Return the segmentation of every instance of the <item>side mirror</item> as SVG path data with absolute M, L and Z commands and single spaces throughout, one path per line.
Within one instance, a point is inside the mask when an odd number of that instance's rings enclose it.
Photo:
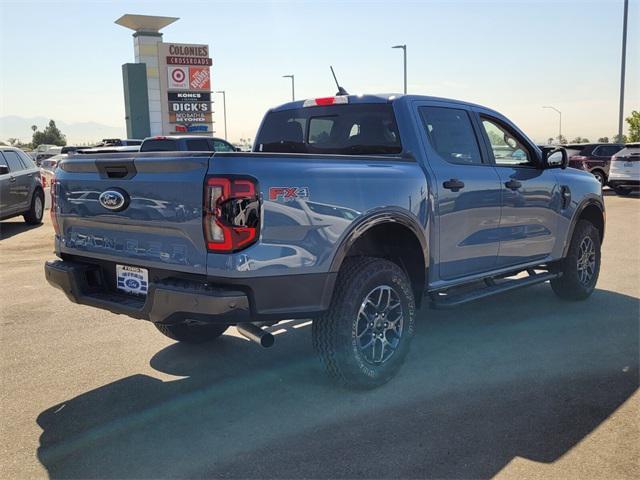
M 9 173 L 9 169 L 8 166 L 4 165 L 0 165 L 0 175 L 4 175 Z
M 565 149 L 561 147 L 550 150 L 547 150 L 544 152 L 545 156 L 545 164 L 546 168 L 557 168 L 566 169 L 568 165 L 568 157 Z

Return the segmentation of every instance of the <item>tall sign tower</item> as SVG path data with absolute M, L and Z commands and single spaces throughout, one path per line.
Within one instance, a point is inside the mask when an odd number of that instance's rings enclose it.
M 161 29 L 175 22 L 179 18 L 125 14 L 114 23 L 133 30 L 135 59 L 135 64 L 123 64 L 123 75 L 125 106 L 127 121 L 127 135 L 131 138 L 141 138 L 147 136 L 178 134 L 213 134 L 211 90 L 211 74 L 212 60 L 209 55 L 209 46 L 199 44 L 163 43 Z

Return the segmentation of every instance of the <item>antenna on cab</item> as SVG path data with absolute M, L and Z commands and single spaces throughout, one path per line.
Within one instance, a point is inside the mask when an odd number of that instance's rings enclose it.
M 336 95 L 349 95 L 347 91 L 342 87 L 340 86 L 336 76 L 334 70 L 332 66 L 330 66 L 331 72 L 333 76 L 335 82 L 338 89 L 338 93 L 337 91 Z

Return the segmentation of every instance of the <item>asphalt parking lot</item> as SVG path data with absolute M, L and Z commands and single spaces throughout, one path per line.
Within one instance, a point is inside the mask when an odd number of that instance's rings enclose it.
M 328 381 L 312 351 L 309 322 L 297 321 L 275 325 L 276 346 L 264 351 L 231 332 L 212 345 L 190 347 L 171 342 L 148 323 L 69 303 L 62 293 L 45 283 L 42 263 L 53 256 L 51 223 L 32 229 L 16 219 L 0 223 L 1 414 L 0 478 L 122 478 L 197 477 L 244 478 L 487 478 L 640 478 L 639 318 L 640 314 L 640 198 L 606 195 L 607 227 L 597 292 L 586 302 L 570 303 L 559 301 L 545 284 L 449 311 L 422 310 L 408 362 L 396 380 L 377 390 L 359 394 L 338 389 Z

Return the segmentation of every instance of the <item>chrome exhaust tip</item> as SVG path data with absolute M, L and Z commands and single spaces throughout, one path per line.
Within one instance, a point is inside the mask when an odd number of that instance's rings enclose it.
M 265 348 L 268 348 L 274 345 L 275 340 L 274 336 L 257 325 L 253 323 L 241 323 L 236 325 L 236 327 L 239 333 L 249 340 Z

